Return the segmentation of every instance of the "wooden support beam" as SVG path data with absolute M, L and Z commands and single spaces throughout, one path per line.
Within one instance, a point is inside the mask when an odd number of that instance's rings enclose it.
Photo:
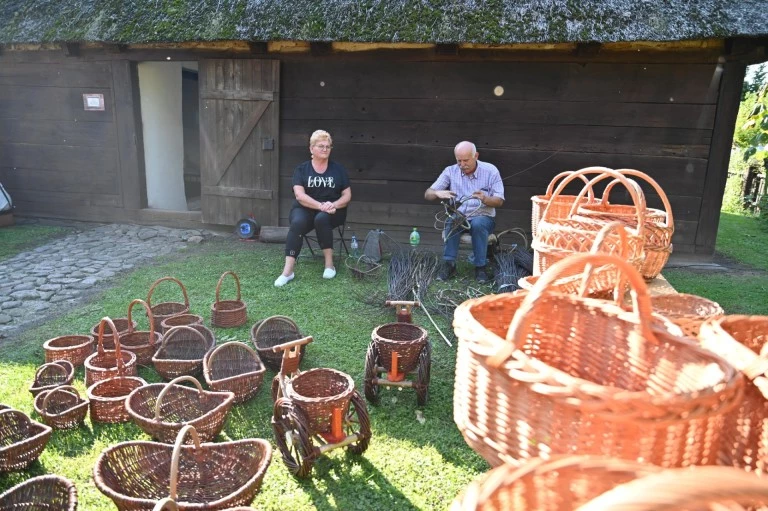
M 268 46 L 267 42 L 261 41 L 248 41 L 248 45 L 251 54 L 258 55 L 263 55 L 268 53 Z
M 323 41 L 316 41 L 314 42 L 310 42 L 310 53 L 315 56 L 321 56 L 328 55 L 332 53 L 332 43 Z
M 435 47 L 435 53 L 438 55 L 458 55 L 459 50 L 459 46 L 456 44 L 437 44 Z
M 599 53 L 602 48 L 602 44 L 595 42 L 589 42 L 585 43 L 579 43 L 576 45 L 575 54 L 579 57 L 594 57 Z

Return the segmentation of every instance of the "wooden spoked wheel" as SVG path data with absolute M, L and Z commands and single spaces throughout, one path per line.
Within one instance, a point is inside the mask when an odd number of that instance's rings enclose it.
M 431 346 L 429 342 L 426 342 L 419 355 L 416 379 L 414 383 L 414 387 L 416 392 L 418 406 L 425 406 L 427 402 L 428 398 L 431 364 Z
M 371 436 L 370 420 L 365 402 L 358 392 L 354 391 L 352 394 L 349 408 L 343 423 L 344 433 L 348 436 L 356 433 L 359 437 L 357 441 L 347 446 L 348 451 L 354 454 L 361 454 L 367 450 Z
M 289 471 L 296 477 L 307 477 L 311 472 L 315 458 L 315 450 L 312 442 L 308 418 L 302 410 L 293 404 L 291 400 L 284 398 L 280 398 L 275 402 L 272 420 L 272 426 L 275 437 L 276 444 L 280 451 L 284 462 Z
M 380 366 L 379 353 L 375 346 L 375 343 L 371 342 L 369 345 L 366 356 L 364 383 L 364 391 L 366 399 L 373 404 L 377 404 L 379 400 L 379 385 L 374 383 L 374 379 L 378 378 L 377 366 Z
M 282 392 L 280 386 L 279 375 L 275 375 L 272 381 L 271 388 L 271 395 L 273 402 L 275 402 L 282 397 Z

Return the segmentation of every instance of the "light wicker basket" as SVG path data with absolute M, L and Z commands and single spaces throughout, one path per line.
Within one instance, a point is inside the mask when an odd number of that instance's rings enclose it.
M 706 320 L 722 317 L 725 313 L 719 304 L 701 296 L 681 293 L 674 293 L 654 296 L 651 299 L 654 311 L 664 316 L 679 326 L 688 337 L 697 337 L 701 326 Z

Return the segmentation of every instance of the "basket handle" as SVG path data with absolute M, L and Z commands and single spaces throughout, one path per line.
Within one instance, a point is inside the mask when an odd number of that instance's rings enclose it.
M 220 300 L 220 288 L 224 279 L 227 275 L 231 275 L 235 281 L 236 287 L 236 301 L 241 301 L 241 288 L 239 279 L 237 275 L 232 271 L 226 271 L 219 279 L 216 287 L 215 296 L 215 300 L 217 304 Z
M 290 349 L 294 347 L 303 345 L 311 343 L 313 340 L 313 336 L 309 336 L 302 338 L 291 341 L 273 346 L 272 346 L 271 350 L 274 352 L 284 351 Z
M 135 330 L 132 318 L 132 311 L 133 307 L 137 304 L 141 304 L 144 308 L 146 312 L 148 318 L 149 324 L 149 330 L 150 334 L 149 343 L 152 347 L 155 343 L 155 336 L 154 317 L 150 307 L 146 301 L 139 299 L 133 299 L 129 305 L 128 310 L 128 315 L 129 333 L 133 333 Z
M 112 330 L 115 346 L 116 367 L 118 375 L 122 375 L 124 371 L 124 363 L 122 357 L 119 333 L 110 317 L 103 317 L 99 325 L 98 334 L 98 343 L 97 347 L 99 356 L 104 355 L 105 351 L 103 345 L 104 325 L 108 324 Z
M 209 366 L 212 365 L 215 358 L 220 351 L 225 347 L 235 345 L 247 351 L 253 355 L 256 359 L 261 360 L 257 352 L 245 343 L 237 341 L 230 341 L 216 347 L 209 356 L 208 361 Z
M 293 319 L 289 317 L 280 315 L 276 315 L 267 318 L 261 321 L 254 334 L 254 338 L 257 339 L 259 334 L 261 330 L 268 322 L 273 321 L 281 321 L 287 323 L 298 332 L 299 332 L 298 326 Z
M 192 331 L 196 334 L 197 338 L 201 340 L 203 347 L 206 348 L 207 346 L 207 340 L 202 332 L 196 329 L 189 326 L 183 325 L 179 325 L 172 327 L 163 335 L 161 345 L 158 351 L 162 351 L 166 344 L 169 338 L 173 338 L 174 332 L 182 332 L 186 330 Z
M 526 328 L 531 317 L 531 313 L 541 299 L 549 293 L 549 286 L 569 270 L 575 267 L 583 267 L 589 263 L 596 265 L 613 264 L 626 276 L 630 284 L 634 312 L 639 318 L 639 324 L 643 338 L 652 342 L 656 342 L 656 337 L 653 333 L 650 322 L 652 310 L 650 298 L 645 282 L 639 272 L 626 261 L 616 256 L 605 254 L 576 254 L 552 265 L 546 272 L 541 275 L 516 312 L 508 329 L 506 337 L 507 343 L 495 354 L 488 358 L 488 362 L 491 367 L 501 367 L 516 348 L 520 341 L 518 337 Z
M 668 200 L 668 196 L 656 181 L 647 174 L 641 171 L 633 169 L 618 169 L 617 171 L 624 175 L 627 175 L 640 178 L 652 186 L 653 190 L 660 196 L 667 218 L 666 227 L 674 227 L 672 208 Z M 616 182 L 614 179 L 606 188 L 603 195 L 603 202 L 608 203 L 608 199 L 611 189 L 615 186 Z
M 10 408 L 0 411 L 0 416 L 8 414 L 15 415 L 19 416 L 25 419 L 25 423 L 28 425 L 32 422 L 31 418 L 27 415 L 21 411 Z
M 66 385 L 64 386 L 60 386 L 50 390 L 51 391 L 47 391 L 42 403 L 41 408 L 42 412 L 47 412 L 47 406 L 50 398 L 54 394 L 60 391 L 72 391 L 79 401 L 81 398 L 76 388 L 70 385 Z
M 516 228 L 507 229 L 495 235 L 498 240 L 501 240 L 504 235 L 509 234 L 516 234 L 521 237 L 524 242 L 524 246 L 527 251 L 529 248 L 529 244 L 528 239 L 524 231 L 518 227 L 514 227 Z
M 768 502 L 768 482 L 754 474 L 733 467 L 698 466 L 679 469 L 669 469 L 640 478 L 618 486 L 608 491 L 579 507 L 577 511 L 601 511 L 606 509 L 632 511 L 650 511 L 679 509 L 701 504 L 728 501 L 756 504 Z
M 43 370 L 47 368 L 52 368 L 54 367 L 61 371 L 66 378 L 68 371 L 65 367 L 54 361 L 55 362 L 46 363 L 40 366 L 37 370 L 34 377 L 34 381 L 37 382 L 38 378 Z
M 178 384 L 179 382 L 186 381 L 193 382 L 197 388 L 199 393 L 202 393 L 203 391 L 202 387 L 197 379 L 191 376 L 185 375 L 176 378 L 169 382 L 165 387 L 160 393 L 157 398 L 155 408 L 155 412 L 154 419 L 156 420 L 160 418 L 160 410 L 162 401 L 167 392 L 173 387 L 171 386 Z
M 565 171 L 556 175 L 550 182 L 547 187 L 546 192 L 544 197 L 547 199 L 551 199 L 556 182 L 578 171 Z M 595 173 L 600 173 L 604 170 L 609 169 L 605 167 L 589 167 L 581 170 L 588 171 Z M 588 178 L 583 174 L 578 177 L 588 186 Z M 590 201 L 594 201 L 594 194 L 591 188 L 588 192 Z
M 176 283 L 181 289 L 184 298 L 184 302 L 185 306 L 189 307 L 189 301 L 187 291 L 183 284 L 177 279 L 173 277 L 167 276 L 156 280 L 151 286 L 147 298 L 146 302 L 151 306 L 151 298 L 157 285 L 164 281 L 171 281 Z
M 174 500 L 169 497 L 165 497 L 157 502 L 154 507 L 152 511 L 178 511 L 178 506 Z
M 177 498 L 178 474 L 181 449 L 188 432 L 192 436 L 195 448 L 200 449 L 201 445 L 199 436 L 194 426 L 190 425 L 185 425 L 180 430 L 177 436 L 173 449 L 171 461 L 170 486 L 169 491 L 169 496 L 174 502 Z
M 644 193 L 638 184 L 634 181 L 625 177 L 617 171 L 610 170 L 591 179 L 588 186 L 592 187 L 599 182 L 612 177 L 627 189 L 634 205 L 636 213 L 637 223 L 636 232 L 639 237 L 644 227 L 646 214 L 646 202 Z M 580 193 L 572 205 L 569 217 L 575 214 L 579 206 L 579 200 L 583 197 L 587 186 Z
M 598 254 L 602 245 L 605 241 L 610 233 L 615 231 L 619 234 L 621 251 L 619 255 L 622 259 L 627 260 L 629 250 L 626 230 L 624 224 L 618 221 L 614 221 L 607 224 L 600 230 L 590 250 L 590 254 Z M 587 288 L 596 268 L 592 263 L 588 263 L 585 267 L 581 284 L 579 288 L 578 296 L 583 298 L 586 294 Z M 620 290 L 623 289 L 626 278 L 623 272 L 620 272 L 620 277 L 614 290 L 614 301 L 619 304 L 623 298 L 620 294 Z

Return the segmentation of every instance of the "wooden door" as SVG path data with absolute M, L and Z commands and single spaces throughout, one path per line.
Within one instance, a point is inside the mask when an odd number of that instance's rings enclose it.
M 201 163 L 201 206 L 203 223 L 232 225 L 252 212 L 260 225 L 278 225 L 278 220 L 279 74 L 279 60 L 226 59 L 200 60 L 199 66 Z

